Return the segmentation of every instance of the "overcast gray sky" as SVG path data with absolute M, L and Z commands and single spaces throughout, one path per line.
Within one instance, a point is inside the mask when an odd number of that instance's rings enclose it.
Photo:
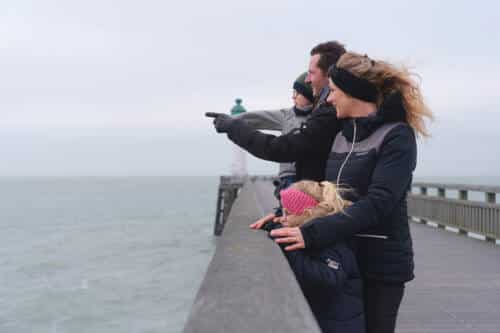
M 23 0 L 3 0 L 0 4 L 0 152 L 4 162 L 0 165 L 0 175 L 117 175 L 220 175 L 229 171 L 232 149 L 225 136 L 215 134 L 210 121 L 202 116 L 205 111 L 225 112 L 233 105 L 234 97 L 242 97 L 248 109 L 276 108 L 291 105 L 291 83 L 296 76 L 307 68 L 309 50 L 316 44 L 328 40 L 340 40 L 349 49 L 412 67 L 421 76 L 424 93 L 437 118 L 432 126 L 433 138 L 420 142 L 418 175 L 500 175 L 500 130 L 500 6 L 494 1 L 355 1 L 239 1 L 231 0 L 198 1 L 60 0 L 29 1 Z M 272 173 L 277 170 L 274 164 L 251 159 L 250 166 L 251 173 Z

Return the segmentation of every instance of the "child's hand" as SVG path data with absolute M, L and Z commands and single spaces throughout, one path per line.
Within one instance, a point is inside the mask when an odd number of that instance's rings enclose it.
M 276 217 L 273 213 L 272 213 L 263 217 L 250 225 L 250 228 L 253 229 L 261 229 L 264 224 L 269 221 L 272 220 L 274 221 Z
M 286 216 L 276 216 L 278 217 L 274 217 L 273 220 L 274 223 L 282 223 L 282 224 L 286 223 Z

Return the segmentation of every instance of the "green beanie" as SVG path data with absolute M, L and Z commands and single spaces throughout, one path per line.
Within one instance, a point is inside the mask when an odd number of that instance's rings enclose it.
M 293 87 L 298 93 L 302 95 L 306 98 L 312 103 L 314 100 L 313 91 L 311 86 L 310 83 L 306 83 L 305 80 L 307 76 L 307 72 L 303 72 L 294 82 Z

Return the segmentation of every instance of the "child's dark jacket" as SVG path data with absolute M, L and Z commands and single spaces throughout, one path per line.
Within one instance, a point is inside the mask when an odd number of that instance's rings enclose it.
M 337 243 L 336 245 L 319 250 L 311 250 L 307 249 L 292 251 L 283 251 L 316 318 L 323 332 L 361 333 L 365 332 L 364 308 L 362 291 L 363 291 L 362 281 L 354 253 L 346 243 Z M 277 223 L 269 222 L 264 225 L 263 229 L 268 231 L 282 226 Z M 287 245 L 281 245 L 282 249 Z

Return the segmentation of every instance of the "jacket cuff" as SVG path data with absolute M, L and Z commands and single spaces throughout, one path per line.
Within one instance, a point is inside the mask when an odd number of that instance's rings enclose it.
M 305 224 L 300 227 L 300 231 L 301 231 L 305 246 L 305 248 L 313 248 L 313 247 L 314 239 L 313 241 L 314 235 L 313 237 L 314 229 L 313 231 L 314 226 L 311 224 Z

